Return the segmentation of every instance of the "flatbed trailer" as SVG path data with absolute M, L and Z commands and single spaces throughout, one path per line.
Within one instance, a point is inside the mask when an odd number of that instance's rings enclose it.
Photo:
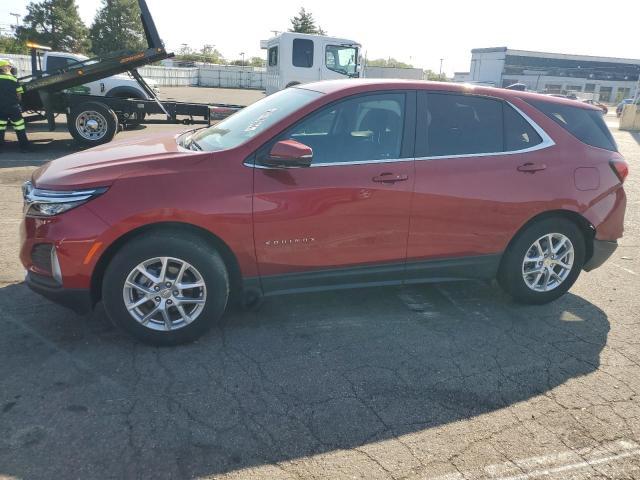
M 40 68 L 39 53 L 49 48 L 30 43 L 32 70 L 32 75 L 18 79 L 24 88 L 22 104 L 26 122 L 47 120 L 49 129 L 55 130 L 57 114 L 66 114 L 67 128 L 77 142 L 84 145 L 96 145 L 109 142 L 122 127 L 132 124 L 195 124 L 210 125 L 212 121 L 221 119 L 244 107 L 239 105 L 225 104 L 209 104 L 167 101 L 161 101 L 137 71 L 137 68 L 174 56 L 165 50 L 145 0 L 138 0 L 141 13 L 140 17 L 144 30 L 148 48 L 140 51 L 121 51 L 75 63 L 55 72 L 45 72 Z M 133 99 L 68 93 L 67 89 L 129 71 L 147 95 L 149 99 Z M 149 118 L 148 115 L 162 115 L 163 118 Z

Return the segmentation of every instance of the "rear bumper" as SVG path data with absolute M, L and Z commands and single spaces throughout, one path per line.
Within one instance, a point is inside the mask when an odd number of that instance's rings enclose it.
M 41 275 L 36 274 L 28 271 L 25 281 L 28 287 L 35 292 L 54 302 L 70 309 L 79 314 L 85 314 L 91 312 L 93 308 L 93 304 L 89 289 L 69 289 L 61 287 L 54 279 Z
M 583 269 L 587 272 L 599 267 L 614 253 L 618 246 L 617 241 L 610 241 L 594 239 L 593 242 L 593 254 L 589 260 L 584 264 Z

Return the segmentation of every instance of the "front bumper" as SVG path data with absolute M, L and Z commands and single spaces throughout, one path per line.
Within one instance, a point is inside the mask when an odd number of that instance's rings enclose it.
M 587 272 L 599 267 L 614 253 L 618 246 L 617 241 L 610 241 L 594 239 L 593 242 L 593 254 L 589 260 L 584 264 L 583 269 Z
M 35 292 L 54 302 L 66 307 L 79 314 L 85 314 L 91 312 L 93 308 L 93 303 L 89 289 L 69 289 L 61 287 L 53 278 L 31 272 L 28 272 L 25 281 L 28 287 Z

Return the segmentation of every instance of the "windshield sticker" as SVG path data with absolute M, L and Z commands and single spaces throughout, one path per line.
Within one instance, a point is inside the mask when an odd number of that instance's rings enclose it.
M 246 127 L 245 132 L 250 132 L 254 131 L 260 127 L 264 123 L 267 118 L 273 114 L 278 108 L 273 108 L 268 110 L 263 113 L 256 119 L 253 121 Z

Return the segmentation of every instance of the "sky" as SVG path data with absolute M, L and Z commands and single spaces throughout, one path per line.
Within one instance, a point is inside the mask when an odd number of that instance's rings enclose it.
M 267 56 L 260 48 L 260 40 L 270 38 L 273 30 L 284 31 L 290 27 L 289 19 L 303 6 L 312 13 L 317 23 L 331 36 L 343 37 L 361 43 L 368 59 L 392 57 L 421 68 L 439 71 L 441 58 L 444 72 L 451 76 L 454 71 L 468 71 L 472 48 L 504 46 L 515 49 L 640 59 L 640 0 L 616 0 L 610 3 L 590 0 L 540 0 L 530 1 L 462 0 L 370 2 L 335 0 L 218 1 L 206 0 L 146 0 L 162 37 L 169 51 L 177 51 L 184 42 L 194 48 L 211 43 L 228 59 L 240 58 L 240 51 L 249 56 Z M 26 14 L 27 0 L 1 0 L 0 5 L 0 29 L 16 22 L 10 13 Z M 101 0 L 76 0 L 82 19 L 89 25 L 100 5 Z

